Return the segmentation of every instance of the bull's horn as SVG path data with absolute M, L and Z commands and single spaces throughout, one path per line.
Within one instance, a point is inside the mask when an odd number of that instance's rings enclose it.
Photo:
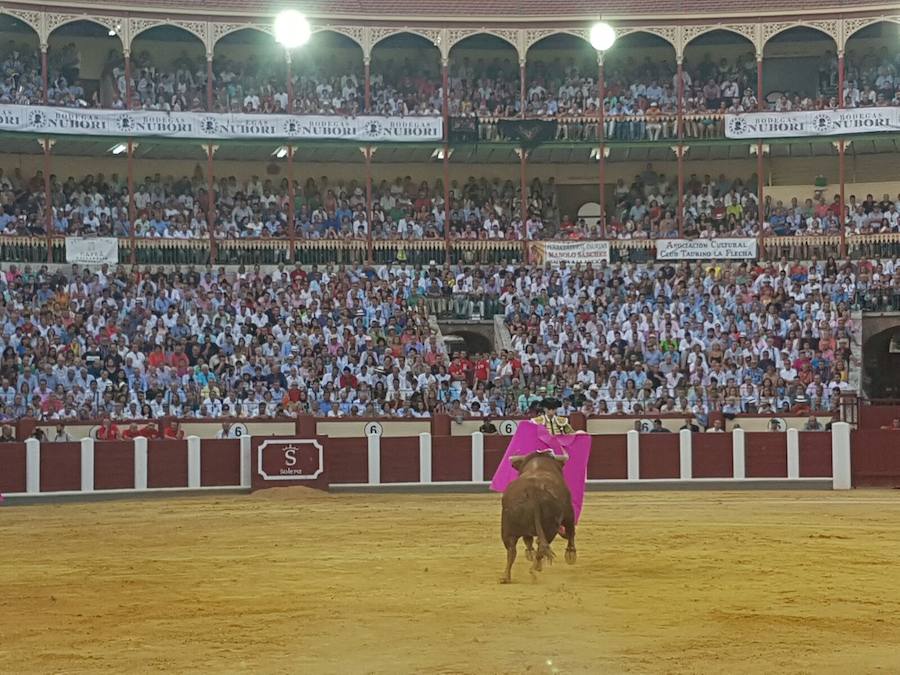
M 565 453 L 558 455 L 554 455 L 554 459 L 564 464 L 565 463 L 569 460 L 569 455 L 566 453 Z

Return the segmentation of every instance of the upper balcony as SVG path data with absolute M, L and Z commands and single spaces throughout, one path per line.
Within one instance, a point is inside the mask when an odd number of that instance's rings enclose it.
M 314 38 L 305 48 L 287 54 L 270 35 L 271 16 L 255 15 L 253 3 L 230 7 L 228 15 L 200 17 L 172 12 L 157 16 L 167 2 L 151 2 L 139 16 L 93 10 L 87 13 L 6 7 L 0 15 L 3 81 L 0 85 L 0 103 L 43 104 L 74 108 L 264 114 L 443 116 L 451 140 L 486 141 L 513 140 L 497 122 L 506 119 L 538 119 L 556 122 L 545 140 L 608 143 L 715 139 L 725 136 L 724 118 L 728 114 L 900 106 L 900 10 L 885 15 L 861 3 L 842 3 L 840 16 L 825 8 L 813 13 L 729 18 L 729 23 L 706 23 L 692 15 L 689 2 L 678 19 L 662 4 L 658 19 L 625 16 L 613 21 L 619 38 L 611 50 L 599 55 L 587 41 L 591 21 L 582 2 L 562 3 L 562 11 L 548 24 L 544 3 L 523 2 L 491 4 L 492 20 L 473 27 L 474 8 L 464 15 L 459 8 L 470 3 L 446 3 L 454 15 L 436 23 L 439 10 L 420 21 L 391 22 L 390 6 L 380 20 L 351 14 L 349 3 L 306 7 L 313 20 Z

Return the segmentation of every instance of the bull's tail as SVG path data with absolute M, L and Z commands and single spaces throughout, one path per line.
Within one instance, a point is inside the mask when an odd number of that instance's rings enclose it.
M 542 525 L 542 513 L 541 511 L 540 498 L 534 500 L 534 510 L 533 508 L 534 518 L 535 532 L 538 542 L 536 558 L 536 563 L 544 559 L 550 564 L 555 556 L 549 544 Z

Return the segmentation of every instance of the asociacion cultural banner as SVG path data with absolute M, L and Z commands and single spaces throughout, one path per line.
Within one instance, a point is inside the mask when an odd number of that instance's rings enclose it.
M 63 134 L 126 137 L 162 137 L 211 140 L 268 138 L 273 139 L 325 139 L 384 142 L 435 141 L 443 138 L 443 122 L 440 116 L 383 117 L 375 116 L 343 117 L 339 116 L 226 114 L 193 112 L 170 112 L 80 109 L 34 106 L 0 105 L 0 130 L 41 134 Z
M 562 262 L 571 265 L 588 263 L 597 264 L 610 261 L 610 246 L 608 241 L 580 241 L 564 242 L 548 241 L 532 243 L 531 250 L 532 263 L 540 265 L 549 264 L 557 266 Z
M 857 109 L 784 112 L 749 113 L 725 116 L 725 127 L 726 137 L 734 139 L 744 139 L 840 135 L 883 132 L 900 132 L 900 107 L 878 107 Z
M 662 239 L 656 240 L 657 260 L 694 260 L 717 259 L 755 259 L 757 255 L 757 239 L 745 238 L 718 238 L 714 239 Z
M 118 263 L 118 242 L 116 238 L 100 237 L 94 238 L 66 237 L 65 241 L 66 251 L 66 261 L 71 264 L 90 265 L 100 265 L 104 263 L 113 265 Z

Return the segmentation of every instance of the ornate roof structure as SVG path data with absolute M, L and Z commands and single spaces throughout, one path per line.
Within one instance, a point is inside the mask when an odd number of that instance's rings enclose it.
M 833 41 L 836 53 L 843 53 L 848 38 L 867 26 L 884 21 L 900 23 L 900 6 L 877 4 L 871 0 L 798 0 L 786 6 L 781 0 L 754 0 L 750 9 L 728 0 L 606 0 L 599 15 L 596 4 L 587 0 L 495 0 L 489 3 L 478 0 L 309 0 L 297 4 L 310 18 L 314 31 L 331 31 L 345 35 L 360 45 L 367 61 L 375 45 L 394 35 L 412 32 L 434 44 L 445 60 L 456 43 L 476 34 L 490 34 L 514 46 L 522 63 L 530 47 L 553 34 L 569 34 L 588 40 L 591 23 L 601 18 L 613 24 L 620 38 L 631 33 L 652 33 L 671 44 L 679 61 L 689 42 L 713 30 L 725 30 L 748 39 L 760 59 L 767 42 L 786 30 L 800 26 L 818 31 Z M 97 23 L 119 37 L 127 54 L 133 39 L 145 31 L 164 25 L 177 26 L 196 36 L 205 45 L 209 59 L 217 42 L 231 33 L 247 28 L 271 33 L 273 16 L 285 4 L 264 0 L 144 0 L 138 7 L 120 0 L 16 0 L 0 7 L 0 13 L 14 16 L 33 28 L 45 49 L 50 33 L 69 23 L 86 20 Z
M 705 19 L 710 17 L 739 16 L 752 17 L 770 13 L 784 15 L 812 12 L 820 15 L 865 9 L 889 12 L 896 10 L 896 4 L 874 2 L 870 0 L 797 0 L 786 6 L 781 0 L 755 0 L 746 7 L 729 0 L 606 0 L 602 3 L 586 0 L 495 0 L 489 3 L 472 0 L 305 0 L 291 5 L 311 17 L 332 18 L 338 17 L 377 21 L 433 21 L 447 19 L 466 21 L 486 20 L 514 23 L 527 22 L 532 19 L 583 20 L 640 17 L 686 17 Z M 187 3 L 176 0 L 143 0 L 139 10 L 220 15 L 224 12 L 245 15 L 271 15 L 286 4 L 264 0 L 197 0 Z M 93 8 L 104 8 L 135 12 L 135 6 L 122 0 L 102 0 L 33 2 L 24 0 L 21 4 L 48 7 L 71 7 L 89 11 Z

